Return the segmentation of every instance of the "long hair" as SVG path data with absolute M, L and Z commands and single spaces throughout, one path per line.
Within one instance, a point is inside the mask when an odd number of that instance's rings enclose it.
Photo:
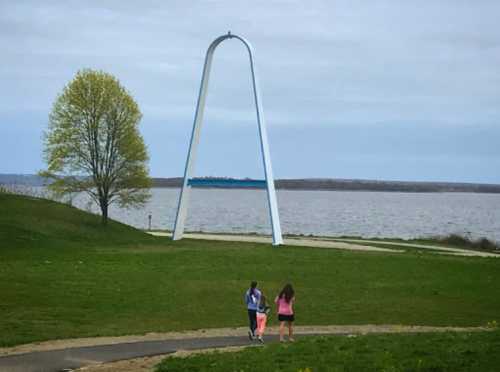
M 289 284 L 286 284 L 279 294 L 279 298 L 284 298 L 287 303 L 290 303 L 291 300 L 294 296 L 294 290 L 291 284 L 287 283 Z
M 261 294 L 259 305 L 262 306 L 267 306 L 266 298 L 264 294 Z
M 255 295 L 255 290 L 257 286 L 257 282 L 256 281 L 252 281 L 250 286 L 249 293 L 251 295 Z

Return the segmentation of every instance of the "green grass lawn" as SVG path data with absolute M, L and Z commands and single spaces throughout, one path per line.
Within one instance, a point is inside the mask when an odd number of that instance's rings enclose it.
M 156 372 L 164 372 L 189 371 L 193 372 L 212 371 L 226 371 L 249 372 L 257 371 L 296 372 L 315 372 L 380 371 L 389 372 L 406 371 L 453 372 L 466 371 L 491 372 L 500 370 L 500 331 L 490 332 L 455 334 L 451 333 L 439 334 L 403 334 L 358 336 L 353 338 L 342 336 L 314 337 L 304 338 L 293 344 L 275 344 L 254 348 L 248 348 L 239 352 L 201 354 L 185 358 L 167 358 L 157 367 Z
M 264 291 L 273 297 L 285 282 L 293 282 L 297 293 L 297 325 L 346 324 L 401 324 L 473 326 L 500 319 L 500 261 L 496 259 L 445 256 L 412 252 L 400 254 L 391 253 L 358 252 L 294 247 L 275 247 L 261 244 L 187 240 L 175 242 L 165 238 L 156 238 L 119 223 L 112 222 L 105 228 L 99 225 L 99 217 L 50 201 L 0 194 L 0 346 L 52 339 L 93 336 L 136 334 L 151 332 L 238 326 L 246 325 L 246 313 L 243 303 L 243 293 L 251 280 L 257 279 Z

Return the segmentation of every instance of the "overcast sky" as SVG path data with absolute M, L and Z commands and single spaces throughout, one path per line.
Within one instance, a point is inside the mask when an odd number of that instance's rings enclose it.
M 101 69 L 116 75 L 138 102 L 143 113 L 141 131 L 149 148 L 151 175 L 165 177 L 182 176 L 206 48 L 213 39 L 229 30 L 247 38 L 254 46 L 268 128 L 274 172 L 278 178 L 316 177 L 500 183 L 500 4 L 499 0 L 341 1 L 23 1 L 0 0 L 0 173 L 34 173 L 43 168 L 41 139 L 53 101 L 78 70 L 84 68 Z M 248 62 L 243 46 L 235 39 L 222 43 L 215 54 L 196 174 L 203 175 L 262 177 L 262 172 L 255 115 L 253 110 Z

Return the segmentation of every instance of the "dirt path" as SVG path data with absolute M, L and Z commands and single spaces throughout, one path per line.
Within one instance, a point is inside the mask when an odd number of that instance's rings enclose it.
M 189 331 L 161 333 L 150 333 L 143 335 L 134 335 L 122 336 L 67 339 L 46 341 L 15 346 L 12 347 L 0 348 L 0 357 L 8 355 L 13 355 L 31 352 L 46 351 L 80 347 L 118 344 L 148 341 L 171 340 L 179 340 L 193 338 L 205 338 L 246 335 L 247 327 L 238 327 L 236 328 L 222 328 L 204 329 Z M 299 326 L 295 327 L 295 331 L 299 334 L 357 334 L 380 333 L 423 332 L 456 331 L 478 331 L 487 329 L 483 327 L 444 327 L 422 326 L 386 325 L 331 325 L 329 326 Z M 266 333 L 270 335 L 278 335 L 278 327 L 273 327 L 266 328 Z
M 392 253 L 405 252 L 403 250 L 384 248 L 345 242 L 335 241 L 318 240 L 299 238 L 287 238 L 284 244 L 298 246 L 306 246 L 320 248 L 326 248 L 359 251 L 394 252 Z M 189 239 L 210 240 L 244 242 L 266 243 L 271 244 L 273 240 L 269 237 L 256 235 L 236 235 L 230 234 L 226 235 L 222 234 L 194 233 L 185 233 L 184 237 Z M 148 232 L 152 235 L 170 237 L 172 233 L 162 232 Z
M 460 248 L 446 247 L 441 246 L 437 245 L 430 245 L 409 243 L 399 242 L 379 241 L 375 240 L 353 239 L 333 238 L 330 240 L 339 242 L 356 243 L 381 244 L 385 245 L 401 247 L 407 247 L 423 249 L 428 249 L 432 250 L 443 251 L 437 253 L 452 253 L 456 255 L 468 256 L 491 257 L 500 258 L 500 254 L 498 254 L 487 252 L 469 250 Z
M 222 348 L 213 348 L 197 350 L 181 350 L 174 353 L 157 355 L 149 357 L 145 357 L 106 363 L 92 365 L 75 370 L 75 372 L 150 372 L 154 371 L 155 366 L 166 358 L 177 357 L 182 358 L 190 356 L 190 355 L 210 353 L 215 351 L 222 352 L 236 352 L 252 346 L 229 346 Z
M 404 247 L 432 250 L 434 254 L 444 254 L 460 256 L 483 257 L 487 257 L 500 258 L 500 254 L 462 249 L 463 248 L 444 247 L 436 245 L 428 245 L 408 243 L 358 239 L 329 238 L 317 237 L 306 238 L 296 237 L 290 237 L 285 240 L 286 245 L 349 250 L 358 251 L 369 251 L 399 253 L 404 252 L 404 249 L 396 249 Z M 200 233 L 185 233 L 184 237 L 192 239 L 229 241 L 265 243 L 271 244 L 272 240 L 270 237 L 255 235 L 218 234 Z M 164 232 L 148 232 L 152 235 L 170 237 L 172 233 Z M 395 247 L 395 249 L 376 247 L 369 244 L 381 244 Z
M 458 332 L 483 331 L 487 329 L 485 328 L 436 327 L 418 326 L 382 325 L 359 325 L 355 326 L 325 326 L 297 327 L 297 332 L 301 334 L 317 334 L 360 335 L 374 333 L 407 333 L 438 332 L 453 331 Z M 164 358 L 177 357 L 187 357 L 194 354 L 210 353 L 216 350 L 219 352 L 236 352 L 248 347 L 252 347 L 256 345 L 250 345 L 248 346 L 232 346 L 221 348 L 213 348 L 197 350 L 180 350 L 174 353 L 125 360 L 108 363 L 96 364 L 78 369 L 79 372 L 149 372 L 153 371 L 155 366 L 161 362 Z M 245 332 L 246 328 L 241 329 L 228 330 L 230 334 Z M 269 334 L 277 335 L 277 327 L 269 328 Z M 217 334 L 223 334 L 227 331 L 221 329 L 215 330 Z
M 246 336 L 247 328 L 241 327 L 165 333 L 152 333 L 144 335 L 57 340 L 30 344 L 0 349 L 0 370 L 18 371 L 38 371 L 43 364 L 46 371 L 59 371 L 65 368 L 83 368 L 82 371 L 106 371 L 110 372 L 121 371 L 148 371 L 166 355 L 185 355 L 202 350 L 218 349 L 230 347 L 229 351 L 239 350 L 238 348 L 251 346 Z M 442 327 L 420 326 L 386 325 L 349 325 L 333 326 L 296 326 L 296 333 L 298 337 L 333 334 L 342 335 L 356 335 L 374 333 L 454 332 L 462 332 L 485 331 L 485 327 Z M 269 327 L 267 334 L 267 340 L 271 342 L 277 342 L 278 327 Z

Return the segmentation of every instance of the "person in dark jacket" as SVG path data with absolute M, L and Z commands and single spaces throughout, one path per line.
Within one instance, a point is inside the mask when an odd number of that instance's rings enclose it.
M 255 331 L 257 327 L 257 317 L 256 315 L 260 301 L 261 296 L 261 292 L 257 288 L 257 281 L 252 281 L 250 288 L 246 291 L 245 296 L 245 302 L 247 307 L 249 322 L 249 331 L 248 333 L 250 340 L 254 340 L 256 336 Z

